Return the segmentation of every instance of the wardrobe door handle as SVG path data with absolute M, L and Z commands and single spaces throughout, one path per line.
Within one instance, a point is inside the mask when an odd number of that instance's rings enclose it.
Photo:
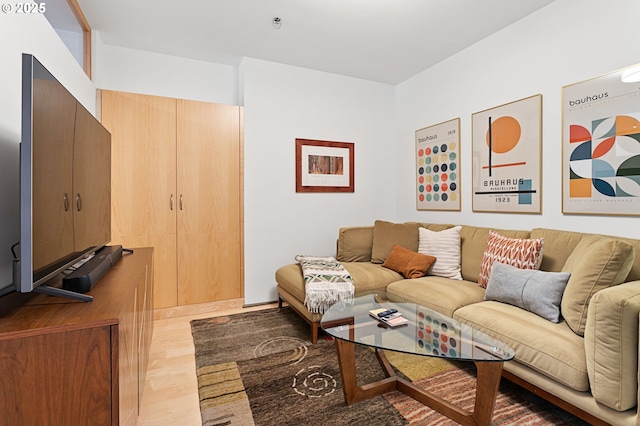
M 170 197 L 170 210 L 173 211 L 173 194 L 171 194 Z
M 67 211 L 69 210 L 69 203 L 68 194 L 66 193 L 64 193 L 63 202 L 64 210 Z
M 76 198 L 76 207 L 78 212 L 81 211 L 82 207 L 82 202 L 81 197 L 79 193 L 77 193 Z
M 183 198 L 182 194 L 180 194 L 179 205 L 180 210 L 183 210 Z

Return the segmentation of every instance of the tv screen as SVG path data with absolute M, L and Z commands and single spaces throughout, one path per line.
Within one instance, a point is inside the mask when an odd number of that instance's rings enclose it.
M 22 75 L 22 139 L 20 149 L 20 243 L 19 258 L 14 269 L 16 290 L 23 292 L 37 291 L 71 297 L 65 290 L 48 287 L 47 283 L 69 268 L 87 258 L 107 244 L 111 238 L 111 147 L 110 134 L 33 55 L 23 54 Z

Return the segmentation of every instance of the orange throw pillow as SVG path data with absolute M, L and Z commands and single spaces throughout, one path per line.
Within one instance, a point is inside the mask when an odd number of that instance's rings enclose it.
M 522 239 L 505 237 L 490 229 L 488 236 L 485 251 L 482 259 L 480 273 L 478 280 L 478 285 L 483 288 L 487 287 L 494 262 L 498 262 L 516 267 L 520 269 L 539 269 L 542 259 L 544 240 L 543 238 L 533 239 Z
M 425 275 L 436 260 L 436 257 L 422 254 L 409 250 L 399 245 L 394 245 L 391 252 L 382 265 L 401 274 L 406 278 L 419 278 Z

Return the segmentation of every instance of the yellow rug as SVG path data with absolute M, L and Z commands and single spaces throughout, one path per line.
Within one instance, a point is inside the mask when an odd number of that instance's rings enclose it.
M 391 364 L 413 382 L 447 371 L 457 368 L 461 363 L 455 363 L 446 359 L 413 355 L 402 353 L 389 351 L 385 351 L 385 356 Z

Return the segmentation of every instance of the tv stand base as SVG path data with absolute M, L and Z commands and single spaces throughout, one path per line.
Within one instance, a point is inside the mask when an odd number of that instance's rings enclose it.
M 73 291 L 44 285 L 40 285 L 32 290 L 35 292 L 53 296 L 63 297 L 71 299 L 78 300 L 85 302 L 89 302 L 93 301 L 93 296 L 84 294 Z

